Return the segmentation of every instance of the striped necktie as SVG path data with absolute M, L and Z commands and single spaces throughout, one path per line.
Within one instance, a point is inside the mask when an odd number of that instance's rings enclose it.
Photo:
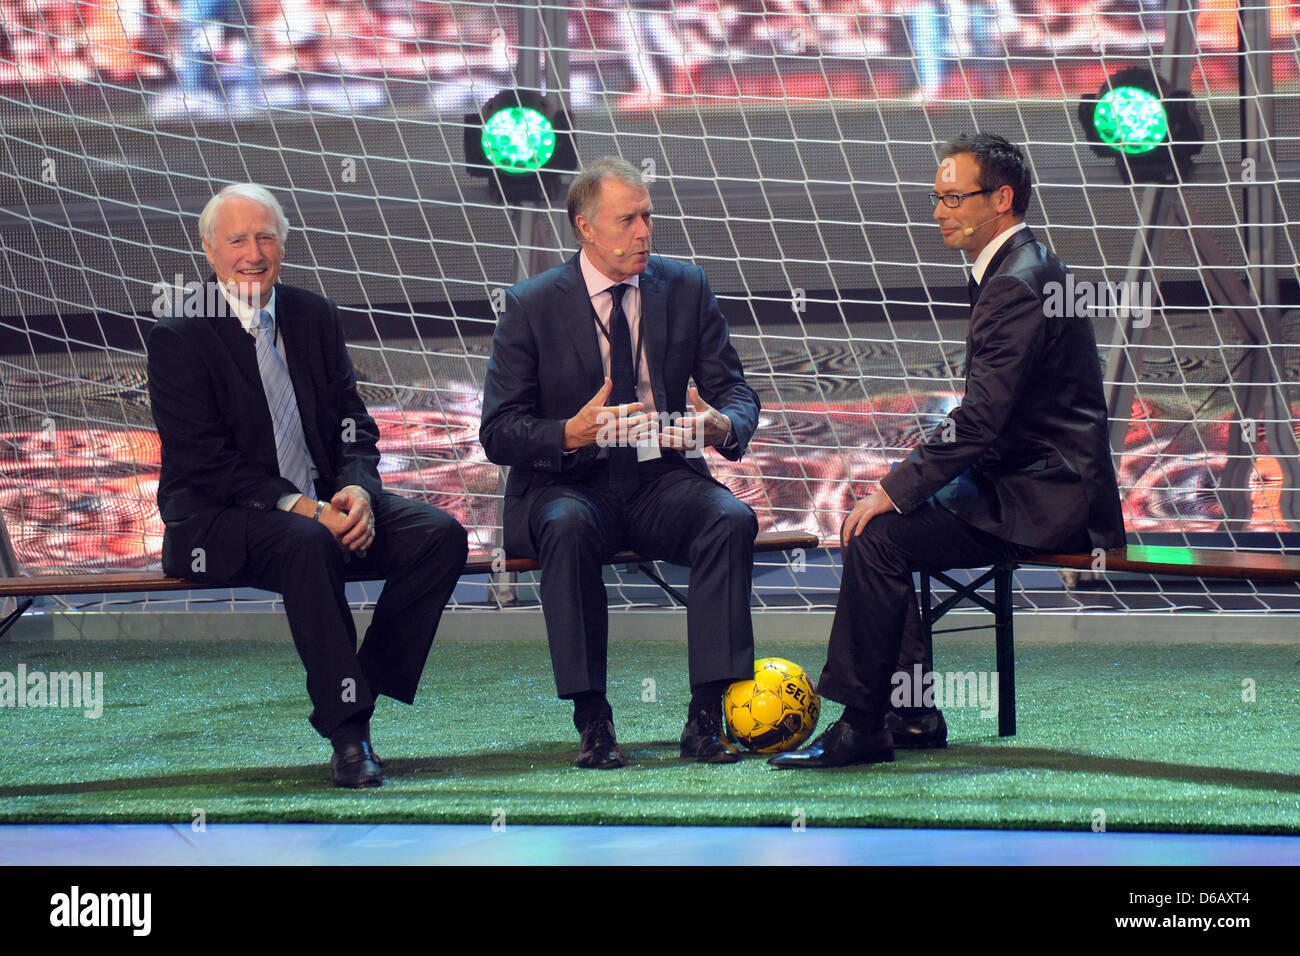
M 308 497 L 316 498 L 311 469 L 312 464 L 290 375 L 286 363 L 274 345 L 275 333 L 269 311 L 261 310 L 258 314 L 256 341 L 257 362 L 272 421 L 280 474 Z

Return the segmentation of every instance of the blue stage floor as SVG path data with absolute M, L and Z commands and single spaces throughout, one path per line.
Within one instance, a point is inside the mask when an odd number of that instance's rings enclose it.
M 187 824 L 99 824 L 91 825 L 0 825 L 0 866 L 189 865 L 629 865 L 790 864 L 792 847 L 797 847 L 799 865 L 1171 865 L 1300 865 L 1300 837 L 973 830 L 732 828 L 726 827 L 642 827 L 508 826 L 499 832 L 486 825 L 338 824 L 214 824 L 197 833 Z

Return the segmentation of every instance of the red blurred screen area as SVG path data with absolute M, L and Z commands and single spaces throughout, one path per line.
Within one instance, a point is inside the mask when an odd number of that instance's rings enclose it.
M 158 566 L 163 529 L 155 503 L 160 463 L 159 438 L 151 429 L 49 429 L 0 434 L 0 503 L 19 561 L 29 569 L 138 568 Z M 737 464 L 705 451 L 714 474 L 756 511 L 761 530 L 811 530 L 833 543 L 847 510 L 912 446 L 938 425 L 960 397 L 949 390 L 913 390 L 852 403 L 832 404 L 803 403 L 765 407 L 749 453 Z M 1231 412 L 1198 423 L 1194 434 L 1156 407 L 1136 405 L 1119 470 L 1129 531 L 1206 532 L 1220 530 L 1223 512 L 1214 490 L 1225 465 Z M 423 499 L 451 513 L 471 530 L 471 549 L 491 550 L 499 520 L 501 471 L 487 460 L 477 439 L 478 418 L 474 413 L 373 409 L 380 432 L 381 475 L 388 490 Z M 1278 507 L 1283 475 L 1275 459 L 1260 456 L 1252 483 L 1252 531 L 1285 530 Z
M 1100 52 L 1112 59 L 1147 55 L 1163 44 L 1164 12 L 1161 0 L 917 0 L 887 4 L 873 0 L 812 0 L 806 3 L 712 0 L 575 0 L 570 9 L 567 42 L 576 108 L 655 109 L 677 96 L 888 97 L 918 92 L 943 98 L 1018 97 L 1040 93 L 1073 96 L 1097 87 Z M 338 109 L 363 109 L 388 104 L 413 80 L 455 85 L 509 84 L 518 33 L 513 6 L 401 0 L 258 0 L 0 0 L 0 83 L 32 88 L 102 83 L 147 90 L 203 90 L 225 97 L 255 69 L 275 97 L 312 96 L 311 85 L 326 77 L 342 77 L 355 88 L 347 93 L 334 83 Z M 1195 79 L 1199 88 L 1228 90 L 1235 82 L 1232 63 L 1213 64 L 1237 50 L 1236 5 L 1203 4 L 1196 31 L 1202 62 Z M 1273 0 L 1273 36 L 1286 39 L 1300 31 L 1300 8 L 1286 0 Z M 459 110 L 467 104 L 453 96 L 434 100 L 438 109 Z M 1278 66 L 1294 75 L 1295 58 L 1279 57 Z

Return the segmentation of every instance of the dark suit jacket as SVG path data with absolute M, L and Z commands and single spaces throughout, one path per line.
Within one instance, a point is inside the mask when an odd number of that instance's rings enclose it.
M 193 316 L 163 318 L 148 336 L 148 382 L 153 414 L 161 440 L 161 474 L 157 497 L 165 532 L 162 555 L 163 569 L 172 575 L 219 580 L 231 579 L 245 563 L 245 529 L 250 513 L 274 509 L 280 496 L 299 490 L 280 476 L 269 409 L 257 365 L 255 343 L 233 314 L 214 318 Z M 336 305 L 306 290 L 277 284 L 275 312 L 310 454 L 318 472 L 316 494 L 327 501 L 341 487 L 358 484 L 375 498 L 380 494 L 378 431 L 358 393 Z M 206 575 L 194 570 L 192 552 L 196 547 L 205 549 Z M 209 282 L 207 301 L 226 305 Z
M 1047 316 L 1043 306 L 1045 284 L 1065 281 L 1065 266 L 1026 228 L 1008 240 L 991 261 L 972 311 L 967 342 L 967 373 L 964 399 L 950 416 L 955 424 L 953 441 L 943 442 L 942 426 L 882 480 L 882 487 L 903 514 L 915 509 L 931 497 L 969 523 L 1004 540 L 1046 550 L 1068 548 L 1084 530 L 1093 547 L 1121 547 L 1125 542 L 1121 505 L 1109 447 L 1107 417 L 1094 332 L 1089 317 Z
M 503 516 L 506 553 L 534 557 L 527 519 L 536 494 L 549 485 L 580 481 L 595 463 L 599 449 L 592 445 L 566 457 L 562 448 L 565 422 L 591 400 L 605 379 L 594 312 L 576 255 L 567 262 L 517 285 L 506 292 L 505 307 L 496 329 L 485 384 L 480 439 L 489 460 L 510 467 Z M 687 413 L 688 379 L 693 378 L 702 398 L 732 420 L 737 446 L 719 452 L 731 460 L 739 460 L 758 424 L 759 398 L 745 380 L 738 355 L 730 341 L 727 325 L 700 267 L 653 255 L 640 279 L 642 333 L 657 412 Z M 700 474 L 711 477 L 701 455 L 684 459 Z

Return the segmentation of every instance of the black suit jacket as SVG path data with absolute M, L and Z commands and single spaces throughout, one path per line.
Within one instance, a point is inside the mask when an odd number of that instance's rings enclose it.
M 1011 237 L 991 260 L 972 311 L 967 342 L 967 373 L 964 399 L 952 413 L 951 441 L 943 441 L 943 425 L 882 480 L 882 487 L 904 514 L 931 498 L 971 524 L 1004 540 L 1045 550 L 1068 548 L 1085 530 L 1092 547 L 1121 547 L 1125 542 L 1121 505 L 1108 439 L 1107 415 L 1094 333 L 1089 316 L 1048 316 L 1043 308 L 1044 288 L 1049 282 L 1065 282 L 1065 265 L 1026 229 Z
M 297 491 L 279 472 L 270 414 L 256 359 L 255 342 L 235 316 L 192 316 L 162 318 L 148 336 L 148 381 L 153 415 L 161 441 L 161 473 L 157 496 L 165 531 L 162 555 L 163 568 L 169 575 L 226 580 L 234 577 L 245 561 L 245 532 L 249 513 L 272 510 L 283 495 Z M 358 393 L 336 305 L 304 289 L 276 285 L 275 312 L 310 454 L 319 474 L 315 483 L 318 497 L 327 500 L 344 485 L 359 485 L 376 498 L 381 490 L 377 428 Z M 199 306 L 225 303 L 210 281 Z M 206 574 L 195 567 L 193 550 L 203 548 Z
M 567 262 L 516 285 L 506 292 L 504 310 L 496 328 L 485 384 L 480 439 L 489 460 L 510 467 L 503 513 L 505 548 L 510 555 L 535 557 L 527 527 L 532 501 L 542 489 L 557 483 L 579 482 L 595 463 L 599 450 L 593 445 L 566 456 L 562 447 L 565 422 L 591 400 L 605 379 L 594 312 L 576 254 Z M 759 398 L 746 381 L 726 323 L 700 267 L 653 255 L 640 279 L 642 333 L 657 412 L 687 413 L 689 379 L 693 378 L 702 398 L 731 419 L 737 445 L 719 452 L 731 460 L 739 460 L 758 424 Z M 684 459 L 700 474 L 711 477 L 702 455 Z

